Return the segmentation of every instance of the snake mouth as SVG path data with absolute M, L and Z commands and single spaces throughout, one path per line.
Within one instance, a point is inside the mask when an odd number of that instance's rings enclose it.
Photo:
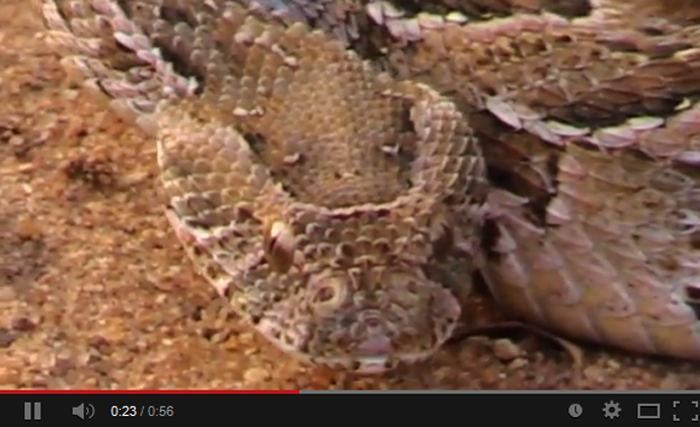
M 410 365 L 427 360 L 442 347 L 444 341 L 440 341 L 425 349 L 413 351 L 397 351 L 388 340 L 381 340 L 374 338 L 359 344 L 354 352 L 340 353 L 333 355 L 315 355 L 300 350 L 299 346 L 291 345 L 275 340 L 270 340 L 284 352 L 303 363 L 336 371 L 344 371 L 364 375 L 373 375 L 386 373 L 404 365 Z
M 354 352 L 341 355 L 322 357 L 302 357 L 312 364 L 325 367 L 334 370 L 341 370 L 363 375 L 373 375 L 386 373 L 394 370 L 403 365 L 412 365 L 429 359 L 440 349 L 449 338 L 456 327 L 456 323 L 447 328 L 447 334 L 440 337 L 431 345 L 422 349 L 417 348 L 412 351 L 406 349 L 402 351 L 394 348 L 389 339 L 380 339 L 376 337 L 367 340 L 357 345 Z
M 402 365 L 409 365 L 426 360 L 434 354 L 438 347 L 421 352 L 412 353 L 365 356 L 344 356 L 324 358 L 310 358 L 308 361 L 312 364 L 325 367 L 334 370 L 341 370 L 363 375 L 376 375 L 386 373 L 394 370 Z
M 336 371 L 344 371 L 364 375 L 373 375 L 386 373 L 404 365 L 410 365 L 427 360 L 439 350 L 447 339 L 449 333 L 445 338 L 422 350 L 408 351 L 401 351 L 394 348 L 389 340 L 374 338 L 365 341 L 357 345 L 354 352 L 342 353 L 327 356 L 311 354 L 300 350 L 299 346 L 272 339 L 270 340 L 287 354 L 303 363 Z M 269 339 L 269 335 L 263 334 Z

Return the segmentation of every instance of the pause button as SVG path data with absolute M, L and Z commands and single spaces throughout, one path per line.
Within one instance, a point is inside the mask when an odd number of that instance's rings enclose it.
M 41 420 L 41 402 L 24 402 L 24 420 Z

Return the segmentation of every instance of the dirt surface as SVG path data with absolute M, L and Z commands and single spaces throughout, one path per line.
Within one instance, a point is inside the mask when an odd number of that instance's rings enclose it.
M 155 389 L 168 388 L 219 389 L 242 388 L 279 389 L 700 389 L 700 368 L 684 362 L 639 357 L 583 345 L 583 365 L 577 368 L 564 351 L 528 334 L 462 340 L 447 347 L 430 361 L 378 377 L 363 377 L 314 369 L 299 364 L 271 346 L 232 315 L 205 280 L 197 276 L 163 216 L 158 190 L 155 143 L 105 110 L 105 103 L 86 91 L 68 84 L 57 60 L 36 35 L 41 25 L 26 1 L 0 0 L 0 251 L 0 388 L 103 389 Z

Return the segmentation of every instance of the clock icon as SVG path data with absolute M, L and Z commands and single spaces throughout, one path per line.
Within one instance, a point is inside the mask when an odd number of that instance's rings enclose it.
M 689 402 L 682 402 L 677 400 L 673 400 L 672 404 L 674 412 L 673 417 L 673 422 L 679 422 L 685 420 L 689 418 L 691 422 L 700 422 L 700 401 L 696 400 L 693 400 Z M 686 413 L 687 411 L 688 415 L 683 416 L 678 413 Z

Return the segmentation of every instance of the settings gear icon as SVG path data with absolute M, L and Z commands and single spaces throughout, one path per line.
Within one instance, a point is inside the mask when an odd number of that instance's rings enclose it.
M 614 401 L 610 401 L 605 403 L 603 408 L 604 416 L 610 419 L 614 419 L 620 416 L 621 409 L 619 403 Z

